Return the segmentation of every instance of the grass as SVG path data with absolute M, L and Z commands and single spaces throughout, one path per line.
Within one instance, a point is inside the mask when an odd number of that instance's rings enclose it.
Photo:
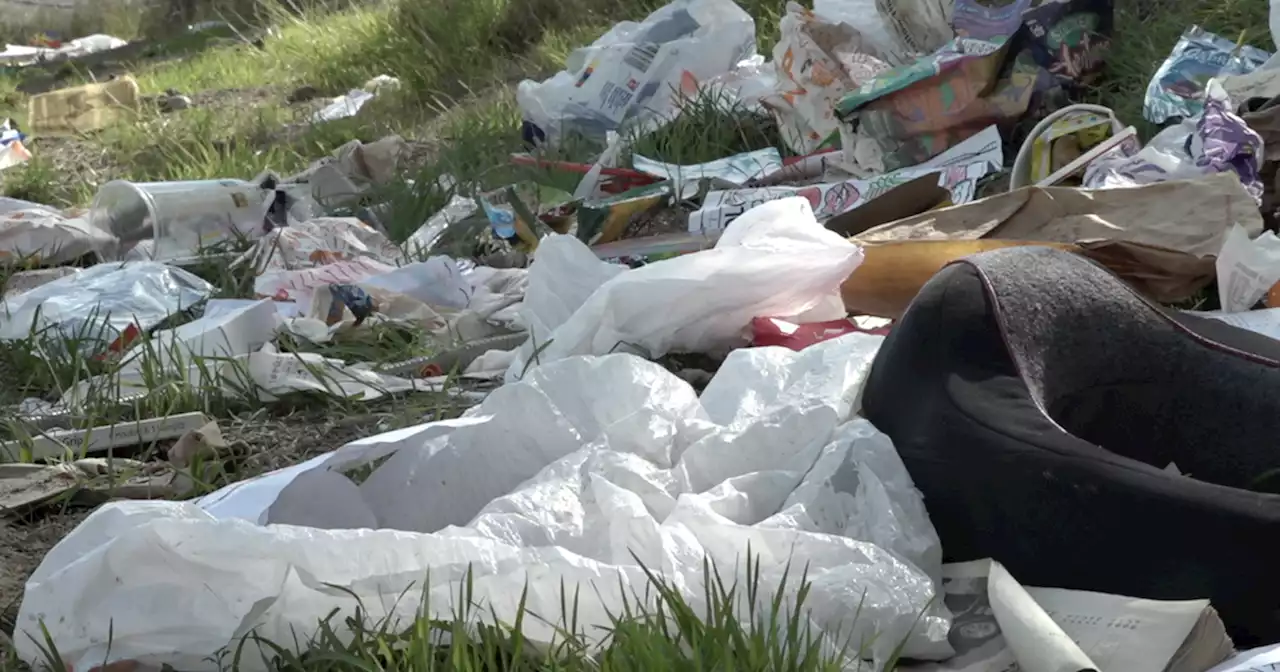
M 111 179 L 142 181 L 251 177 L 266 169 L 289 175 L 352 139 L 371 141 L 393 132 L 415 142 L 415 158 L 398 181 L 377 194 L 392 205 L 386 225 L 392 238 L 400 242 L 450 199 L 449 182 L 484 191 L 532 178 L 571 190 L 577 177 L 510 165 L 508 154 L 524 150 L 513 84 L 525 77 L 539 79 L 556 71 L 573 48 L 588 43 L 620 19 L 638 19 L 664 3 L 659 0 L 355 0 L 303 3 L 265 0 L 163 0 L 127 10 L 116 0 L 98 0 L 71 16 L 38 16 L 30 27 L 7 22 L 0 35 L 21 42 L 38 27 L 55 28 L 70 36 L 99 32 L 152 39 L 147 47 L 84 69 L 66 64 L 0 73 L 0 113 L 24 124 L 26 91 L 41 87 L 71 85 L 128 71 L 148 96 L 174 89 L 197 98 L 197 107 L 175 114 L 144 111 L 135 122 L 85 137 L 32 141 L 35 160 L 0 174 L 3 194 L 63 207 L 87 205 L 100 185 Z M 557 649 L 534 656 L 511 623 L 474 627 L 479 615 L 469 611 L 449 622 L 421 621 L 404 633 L 359 620 L 322 627 L 308 655 L 275 650 L 274 667 L 287 670 L 424 669 L 638 670 L 669 666 L 678 669 L 827 670 L 839 661 L 814 651 L 795 610 L 785 621 L 785 641 L 774 640 L 777 621 L 738 624 L 725 609 L 697 615 L 656 577 L 651 577 L 652 609 L 617 615 L 603 648 L 588 655 L 584 636 L 571 626 Z M 1116 0 L 1115 35 L 1103 77 L 1087 100 L 1109 106 L 1148 137 L 1157 130 L 1141 119 L 1142 99 L 1148 80 L 1186 27 L 1195 23 L 1222 35 L 1273 50 L 1262 0 Z M 280 422 L 318 407 L 333 415 L 367 412 L 366 402 L 300 393 L 267 403 L 250 384 L 229 395 L 206 370 L 219 368 L 235 381 L 248 379 L 240 363 L 216 359 L 167 363 L 144 338 L 146 395 L 119 403 L 99 388 L 84 413 L 88 422 L 112 422 L 198 410 L 219 418 L 264 417 Z M 92 358 L 86 334 L 53 345 L 34 333 L 27 341 L 0 344 L 1 403 L 12 404 L 28 397 L 50 397 L 93 375 L 107 388 L 119 377 L 119 363 Z M 671 163 L 695 163 L 781 143 L 770 123 L 701 103 L 635 147 L 636 152 Z M 285 351 L 388 364 L 432 352 L 420 335 L 386 326 L 321 346 L 281 339 Z M 334 97 L 383 73 L 400 79 L 399 91 L 378 96 L 357 118 L 316 125 L 307 120 L 314 106 L 288 103 L 289 94 L 303 86 Z M 457 413 L 460 407 L 446 395 L 407 395 L 380 402 L 378 430 Z M 780 0 L 742 0 L 739 4 L 755 17 L 760 53 L 770 54 L 785 4 Z M 248 270 L 211 262 L 196 270 L 229 297 L 246 296 L 253 284 Z M 227 20 L 228 27 L 195 35 L 173 28 L 208 19 Z M 708 586 L 717 586 L 712 606 L 738 597 L 708 573 Z M 233 468 L 203 484 L 210 488 L 252 472 Z M 572 146 L 558 150 L 564 159 L 585 160 L 590 149 Z M 357 633 L 353 641 L 335 635 L 339 624 Z
M 620 586 L 621 606 L 600 629 L 590 631 L 578 618 L 582 590 L 561 586 L 559 616 L 536 614 L 527 608 L 528 588 L 521 595 L 511 622 L 501 620 L 476 597 L 470 571 L 459 583 L 451 618 L 431 618 L 425 598 L 414 625 L 406 629 L 364 617 L 360 611 L 341 620 L 336 613 L 321 621 L 315 635 L 303 646 L 285 647 L 250 634 L 213 657 L 223 669 L 236 669 L 258 657 L 268 669 L 295 672 L 332 672 L 362 670 L 418 672 L 487 672 L 493 670 L 539 672 L 647 672 L 660 669 L 683 671 L 706 670 L 824 672 L 871 669 L 863 660 L 870 657 L 870 641 L 854 642 L 815 633 L 804 609 L 810 586 L 802 572 L 791 598 L 786 598 L 789 577 L 785 574 L 774 591 L 761 583 L 759 560 L 747 553 L 745 580 L 726 581 L 715 565 L 703 563 L 703 612 L 693 608 L 676 587 L 645 568 L 646 585 L 637 593 Z M 522 625 L 536 620 L 554 632 L 549 643 L 525 640 Z M 69 669 L 48 640 L 38 643 L 51 670 Z M 903 644 L 895 645 L 882 669 L 892 670 L 900 657 Z M 855 604 L 851 614 L 855 622 L 860 612 Z M 118 672 L 109 665 L 103 672 Z

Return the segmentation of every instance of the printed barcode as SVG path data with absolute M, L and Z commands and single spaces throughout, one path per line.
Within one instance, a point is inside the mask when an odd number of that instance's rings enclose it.
M 609 82 L 601 89 L 600 102 L 603 109 L 609 112 L 616 112 L 624 108 L 631 102 L 633 95 L 628 89 L 618 86 L 611 82 Z
M 659 50 L 660 45 L 656 43 L 642 43 L 634 46 L 624 59 L 624 63 L 633 68 L 643 72 L 647 72 Z

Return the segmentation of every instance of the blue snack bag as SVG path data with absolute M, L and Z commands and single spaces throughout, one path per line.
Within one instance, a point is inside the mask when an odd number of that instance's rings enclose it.
M 1246 74 L 1258 68 L 1271 57 L 1270 53 L 1248 45 L 1237 47 L 1236 43 L 1192 25 L 1182 35 L 1167 58 L 1156 72 L 1148 86 L 1144 100 L 1143 116 L 1150 122 L 1161 124 L 1173 119 L 1195 117 L 1203 110 L 1205 88 L 1210 78 L 1222 75 Z

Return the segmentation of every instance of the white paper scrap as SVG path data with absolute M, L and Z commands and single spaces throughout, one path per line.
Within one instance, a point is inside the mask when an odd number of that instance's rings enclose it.
M 1250 240 L 1245 230 L 1237 224 L 1228 233 L 1216 261 L 1216 266 L 1221 309 L 1226 312 L 1238 312 L 1248 310 L 1262 298 L 1280 279 L 1280 238 L 1270 231 L 1264 233 L 1256 239 Z

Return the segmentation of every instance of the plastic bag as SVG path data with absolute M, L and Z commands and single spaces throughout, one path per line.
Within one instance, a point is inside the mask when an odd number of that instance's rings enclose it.
M 313 290 L 323 286 L 356 282 L 372 276 L 389 272 L 405 261 L 404 252 L 381 233 L 355 218 L 323 217 L 270 231 L 235 263 L 253 263 L 258 276 L 254 283 L 254 291 L 260 297 L 295 301 L 301 304 L 309 304 Z
M 642 23 L 622 21 L 588 47 L 576 50 L 567 60 L 565 69 L 542 83 L 526 80 L 518 85 L 517 98 L 530 139 L 555 144 L 563 133 L 575 133 L 603 141 L 607 132 L 621 129 L 625 124 L 668 116 L 676 109 L 673 94 L 696 96 L 700 83 L 732 70 L 737 63 L 755 54 L 755 28 L 753 18 L 730 0 L 678 0 L 650 14 Z
M 816 344 L 852 333 L 864 333 L 883 336 L 889 333 L 891 326 L 889 319 L 862 316 L 814 323 L 798 324 L 775 318 L 758 317 L 753 320 L 752 326 L 753 334 L 752 343 L 756 346 L 776 346 L 798 351 Z
M 451 619 L 460 581 L 467 579 L 478 613 L 512 623 L 527 588 L 524 633 L 535 647 L 559 640 L 563 594 L 577 604 L 576 621 L 587 638 L 602 640 L 611 613 L 621 613 L 620 593 L 645 596 L 646 578 L 637 559 L 679 591 L 696 613 L 704 613 L 703 561 L 712 561 L 729 582 L 743 577 L 747 546 L 760 562 L 761 593 L 770 597 L 790 564 L 789 599 L 803 567 L 811 585 L 806 604 L 814 634 L 870 645 L 881 663 L 901 641 L 908 656 L 935 659 L 949 657 L 947 612 L 937 596 L 942 550 L 922 501 L 891 441 L 852 411 L 881 337 L 853 334 L 796 353 L 779 347 L 733 351 L 702 395 L 659 365 L 627 355 L 570 358 L 540 367 L 519 383 L 503 386 L 462 418 L 412 427 L 358 441 L 305 463 L 224 488 L 195 502 L 114 502 L 99 509 L 49 552 L 26 586 L 14 638 L 23 659 L 40 661 L 41 619 L 64 660 L 78 670 L 120 659 L 196 672 L 219 669 L 210 655 L 250 632 L 286 647 L 303 646 L 323 618 L 341 634 L 358 606 L 369 621 L 404 628 L 421 608 L 435 618 Z M 247 640 L 241 672 L 262 669 L 265 658 Z M 383 460 L 358 486 L 345 472 Z
M 508 382 L 519 379 L 527 368 L 578 354 L 605 354 L 621 350 L 655 358 L 670 352 L 706 352 L 726 350 L 748 343 L 751 320 L 756 316 L 797 317 L 806 313 L 804 321 L 835 319 L 845 314 L 837 290 L 864 258 L 861 248 L 819 224 L 806 197 L 792 197 L 761 204 L 730 223 L 713 249 L 684 255 L 629 270 L 598 260 L 592 251 L 574 237 L 556 236 L 544 241 L 531 268 L 523 313 L 532 335 L 506 373 Z
M 1027 75 L 1034 76 L 1034 90 L 1040 93 L 1058 90 L 1077 95 L 1102 73 L 1114 30 L 1114 0 L 1059 0 L 1061 1 L 1031 3 L 1021 15 L 1022 28 L 1014 36 L 1014 64 L 1012 77 L 1015 81 Z M 1042 101 L 1045 113 L 1056 106 L 1055 96 Z M 973 0 L 961 0 L 968 4 Z
M 1103 154 L 1086 168 L 1084 184 L 1088 188 L 1114 188 L 1180 179 L 1195 179 L 1211 173 L 1234 171 L 1249 194 L 1261 203 L 1263 188 L 1260 172 L 1263 155 L 1263 140 L 1244 120 L 1233 112 L 1230 99 L 1216 80 L 1211 80 L 1207 86 L 1202 112 L 1197 116 L 1160 131 L 1143 149 L 1130 157 L 1120 152 Z
M 1272 54 L 1245 44 L 1237 50 L 1234 42 L 1204 30 L 1198 26 L 1191 26 L 1182 34 L 1169 56 L 1156 72 L 1148 86 L 1144 100 L 1143 116 L 1149 121 L 1160 124 L 1175 118 L 1192 119 L 1203 109 L 1206 85 L 1210 79 L 1218 76 L 1247 74 L 1262 66 Z
M 55 342 L 60 338 L 81 340 L 89 343 L 100 342 L 104 348 L 132 330 L 146 332 L 173 314 L 192 307 L 213 293 L 213 286 L 188 271 L 155 262 L 131 262 L 122 264 L 100 264 L 5 300 L 0 308 L 0 340 L 19 340 L 52 327 L 50 336 Z
M 833 108 L 843 96 L 890 68 L 871 43 L 849 25 L 829 22 L 796 2 L 789 2 L 780 24 L 781 38 L 772 51 L 779 87 L 777 94 L 766 99 L 765 104 L 774 110 L 784 140 L 792 151 L 801 156 L 838 141 L 839 124 Z
M 705 95 L 727 114 L 745 111 L 760 114 L 768 114 L 762 104 L 762 100 L 775 94 L 778 82 L 776 68 L 761 55 L 755 55 L 740 62 L 730 71 L 712 78 L 705 83 L 703 89 Z
M 860 33 L 874 48 L 876 52 L 891 65 L 895 66 L 907 64 L 919 55 L 906 46 L 893 32 L 888 23 L 877 8 L 875 0 L 814 0 L 814 11 L 823 18 L 848 24 Z
M 928 54 L 942 47 L 953 37 L 952 22 L 954 4 L 953 0 L 876 0 L 875 5 L 878 12 L 890 27 L 897 40 L 911 52 L 918 55 Z

